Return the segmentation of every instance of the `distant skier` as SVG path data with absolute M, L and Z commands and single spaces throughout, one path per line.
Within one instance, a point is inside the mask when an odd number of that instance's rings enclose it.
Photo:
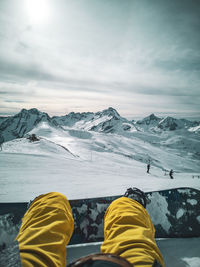
M 150 164 L 147 164 L 147 173 L 149 173 L 150 168 Z
M 170 178 L 173 179 L 174 179 L 173 174 L 174 173 L 172 169 L 171 169 L 169 173 Z

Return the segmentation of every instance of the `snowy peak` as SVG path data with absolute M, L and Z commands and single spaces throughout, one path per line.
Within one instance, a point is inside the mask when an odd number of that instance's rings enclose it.
M 91 120 L 89 119 L 93 118 L 94 113 L 89 112 L 77 113 L 72 112 L 67 115 L 63 116 L 56 116 L 52 117 L 52 121 L 56 124 L 58 125 L 71 127 L 77 123 L 78 122 L 83 120 L 86 121 Z
M 144 119 L 137 121 L 136 123 L 140 125 L 154 125 L 160 122 L 161 120 L 162 119 L 158 117 L 153 114 L 149 115 L 149 116 L 144 118 Z
M 126 119 L 121 117 L 117 111 L 111 107 L 100 112 L 94 113 L 90 112 L 76 113 L 72 112 L 67 115 L 63 116 L 55 116 L 50 118 L 48 114 L 40 111 L 35 108 L 29 109 L 23 109 L 17 114 L 13 116 L 5 118 L 1 120 L 0 129 L 0 143 L 23 137 L 27 133 L 36 127 L 40 123 L 44 122 L 54 127 L 74 128 L 76 130 L 97 131 L 106 133 L 111 132 L 129 131 L 132 128 L 136 129 L 130 121 L 130 126 Z M 127 125 L 123 125 L 124 122 Z
M 163 130 L 168 130 L 172 131 L 177 129 L 179 128 L 183 128 L 180 126 L 184 126 L 182 125 L 181 125 L 180 121 L 174 118 L 170 117 L 165 117 L 167 118 L 162 119 L 158 125 L 158 129 L 159 128 Z
M 158 117 L 153 114 L 152 114 L 148 116 L 143 119 L 136 122 L 135 123 L 136 128 L 140 131 L 154 131 L 154 128 L 157 127 L 157 126 L 162 119 Z
M 106 133 L 113 133 L 121 135 L 138 131 L 160 134 L 164 131 L 173 131 L 183 129 L 191 133 L 199 133 L 200 122 L 194 122 L 183 119 L 177 119 L 170 117 L 160 118 L 153 114 L 152 114 L 145 118 L 136 122 L 127 120 L 127 119 L 122 117 L 114 108 L 110 107 L 109 108 L 95 113 L 91 112 L 76 113 L 72 112 L 64 116 L 55 116 L 50 118 L 48 114 L 40 111 L 35 108 L 29 109 L 23 109 L 16 115 L 8 117 L 0 117 L 0 144 L 4 142 L 23 137 L 27 133 L 31 131 L 43 122 L 52 127 L 57 128 L 62 128 L 62 130 L 91 131 Z
M 129 121 L 130 126 L 124 126 L 123 123 L 129 123 L 126 119 L 121 117 L 117 111 L 114 108 L 110 107 L 107 109 L 94 113 L 89 112 L 85 113 L 76 113 L 72 112 L 65 116 L 55 117 L 52 118 L 53 121 L 59 125 L 67 127 L 72 127 L 76 129 L 90 131 L 95 131 L 108 133 L 112 133 L 124 130 L 126 131 L 132 128 L 136 129 L 135 128 L 134 125 L 130 122 Z
M 28 110 L 26 109 L 22 109 L 19 113 L 14 116 L 16 119 L 17 117 L 24 118 L 30 118 L 34 116 L 38 117 L 42 118 L 40 117 L 45 117 L 49 119 L 50 119 L 50 118 L 47 113 L 43 112 L 40 111 L 35 108 L 33 108 Z
M 29 110 L 25 109 L 23 109 L 17 114 L 38 114 L 38 115 L 42 113 L 42 112 L 39 111 L 35 108 L 33 108 Z
M 158 133 L 164 131 L 173 131 L 182 129 L 187 130 L 191 127 L 193 127 L 191 131 L 191 132 L 198 128 L 193 128 L 199 125 L 199 123 L 197 122 L 191 121 L 184 119 L 178 119 L 171 117 L 160 118 L 156 116 L 153 114 L 151 114 L 151 115 L 143 119 L 136 122 L 135 124 L 138 130 L 154 132 L 154 133 L 157 132 Z
M 153 114 L 152 114 L 148 117 L 150 121 L 159 121 L 161 119 Z
M 159 122 L 159 123 L 157 127 L 162 130 L 167 130 L 172 131 L 182 129 L 188 129 L 188 128 L 197 126 L 197 124 L 199 123 L 190 121 L 183 119 L 176 119 L 172 117 L 167 117 L 163 119 Z
M 19 113 L 14 116 L 14 118 L 16 118 L 20 119 L 20 122 L 24 122 L 23 121 L 27 123 L 29 122 L 30 126 L 33 124 L 33 126 L 37 125 L 39 122 L 46 121 L 51 122 L 51 119 L 47 113 L 39 111 L 35 108 L 33 108 L 29 110 L 23 109 Z
M 96 115 L 104 116 L 108 116 L 116 119 L 120 119 L 121 117 L 119 114 L 114 108 L 110 107 L 109 108 L 104 110 L 101 112 L 97 112 Z
M 99 132 L 108 133 L 112 133 L 121 134 L 125 132 L 136 131 L 136 129 L 133 123 L 122 117 L 119 114 L 116 110 L 111 107 L 100 112 L 95 113 L 91 121 L 87 122 L 86 129 L 89 130 Z

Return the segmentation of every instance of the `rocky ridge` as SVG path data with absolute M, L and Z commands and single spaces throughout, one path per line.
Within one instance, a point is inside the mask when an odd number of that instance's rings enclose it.
M 0 143 L 1 143 L 22 137 L 33 129 L 38 125 L 43 122 L 48 124 L 53 127 L 60 127 L 64 129 L 72 129 L 84 131 L 94 131 L 104 133 L 111 133 L 122 134 L 136 132 L 153 132 L 160 133 L 164 131 L 173 131 L 183 129 L 191 132 L 195 132 L 199 133 L 199 128 L 200 122 L 195 122 L 183 119 L 177 119 L 170 117 L 160 118 L 152 114 L 142 120 L 136 121 L 131 121 L 125 118 L 121 117 L 119 113 L 113 108 L 109 106 L 109 108 L 95 113 L 91 112 L 76 113 L 72 112 L 64 116 L 56 116 L 50 117 L 47 113 L 39 111 L 35 107 L 29 110 L 23 109 L 17 114 L 13 116 L 7 117 L 0 117 Z

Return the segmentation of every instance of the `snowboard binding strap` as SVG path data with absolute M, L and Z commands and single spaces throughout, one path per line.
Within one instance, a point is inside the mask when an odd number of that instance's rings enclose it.
M 134 188 L 128 188 L 124 195 L 124 196 L 132 199 L 137 201 L 138 202 L 145 208 L 146 208 L 147 203 L 147 199 L 145 193 L 141 190 L 137 188 L 133 187 Z

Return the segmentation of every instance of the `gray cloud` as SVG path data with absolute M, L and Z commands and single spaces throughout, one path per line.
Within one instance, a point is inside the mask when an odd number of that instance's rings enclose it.
M 2 61 L 0 61 L 0 78 L 4 80 L 8 80 L 9 79 L 10 81 L 19 80 L 28 80 L 32 79 L 37 80 L 52 80 L 53 78 L 53 76 L 49 73 L 45 72 L 41 67 L 35 64 L 36 65 L 23 64 L 25 65 L 20 64 L 19 62 L 17 63 L 11 62 L 13 63 Z
M 4 102 L 13 103 L 25 103 L 25 101 L 21 100 L 4 100 Z
M 60 102 L 60 109 L 68 105 L 68 109 L 83 110 L 91 107 L 91 111 L 113 105 L 118 107 L 123 115 L 134 113 L 133 104 L 137 106 L 137 113 L 152 113 L 153 106 L 162 113 L 161 108 L 168 110 L 177 108 L 177 112 L 190 108 L 190 112 L 198 112 L 198 106 L 200 79 L 200 6 L 196 0 L 177 0 L 173 1 L 157 0 L 148 1 L 130 0 L 125 1 L 116 0 L 114 5 L 112 0 L 76 1 L 48 1 L 50 13 L 48 21 L 36 25 L 30 21 L 23 6 L 20 1 L 7 0 L 0 3 L 0 94 L 7 111 L 21 108 L 23 103 L 26 106 L 35 105 L 40 108 L 43 102 L 46 109 L 53 113 L 53 109 L 58 112 L 59 104 L 52 105 L 54 101 Z M 155 105 L 164 99 L 162 107 Z M 0 112 L 6 112 L 1 107 Z
M 197 75 L 199 75 L 200 73 L 200 58 L 196 57 L 197 58 L 185 58 L 177 60 L 165 60 L 159 59 L 161 60 L 156 60 L 154 63 L 156 68 L 160 68 L 165 71 L 174 71 L 178 70 L 185 71 L 193 72 L 194 71 L 198 71 Z
M 0 91 L 1 96 L 2 95 L 6 95 L 7 93 L 7 91 Z

